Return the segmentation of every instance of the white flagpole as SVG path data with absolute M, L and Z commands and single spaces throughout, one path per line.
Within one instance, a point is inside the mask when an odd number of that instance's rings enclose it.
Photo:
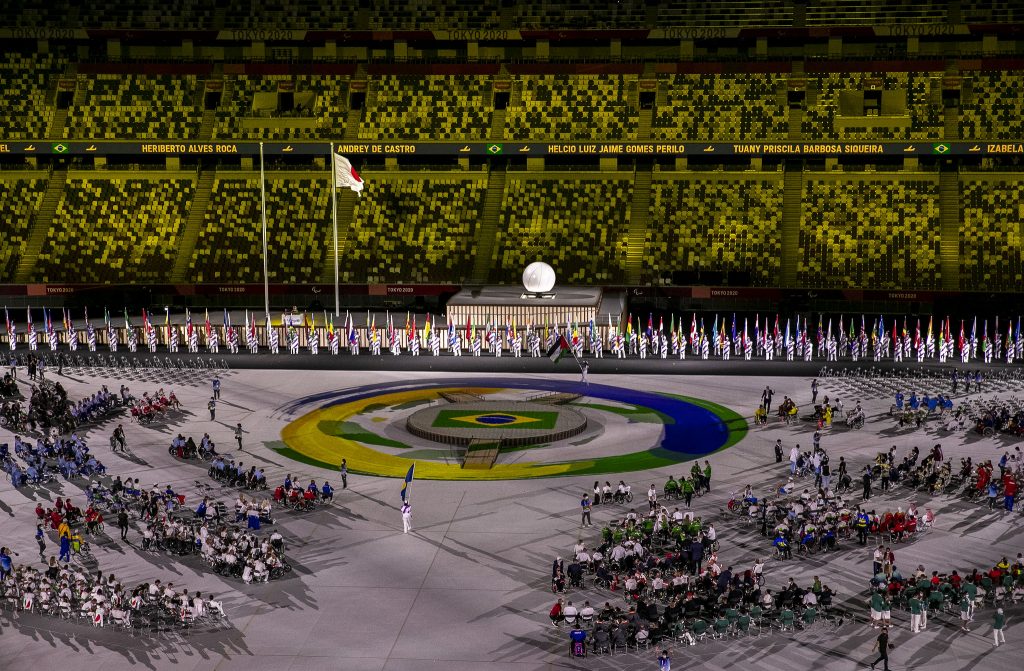
M 332 214 L 334 255 L 335 301 L 335 316 L 340 316 L 339 264 L 338 253 L 338 236 L 337 213 L 337 191 L 336 172 L 334 162 L 334 144 L 332 141 L 330 155 L 330 168 L 332 179 Z
M 263 143 L 261 140 L 260 145 L 260 166 L 262 211 L 262 240 L 263 262 L 264 287 L 265 301 L 265 313 L 269 319 L 269 292 L 268 259 L 266 205 L 265 179 L 264 164 L 264 154 Z

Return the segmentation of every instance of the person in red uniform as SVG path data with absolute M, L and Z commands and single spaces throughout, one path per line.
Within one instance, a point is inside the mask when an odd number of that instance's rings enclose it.
M 1013 511 L 1014 507 L 1016 492 L 1018 486 L 1014 477 L 1009 471 L 1004 474 L 1003 481 L 1004 503 L 1006 511 Z

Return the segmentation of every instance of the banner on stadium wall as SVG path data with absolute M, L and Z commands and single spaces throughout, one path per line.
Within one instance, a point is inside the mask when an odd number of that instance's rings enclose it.
M 445 30 L 349 30 L 343 29 L 311 30 L 278 28 L 242 28 L 221 30 L 121 28 L 37 26 L 0 27 L 0 39 L 83 41 L 93 39 L 115 39 L 136 41 L 199 40 L 214 43 L 253 43 L 257 42 L 321 44 L 330 41 L 342 43 L 385 43 L 399 41 L 432 42 L 518 42 L 540 40 L 553 41 L 635 40 L 668 41 L 691 40 L 730 40 L 762 37 L 785 40 L 831 37 L 882 38 L 1020 34 L 1020 23 L 955 24 L 941 23 L 901 23 L 887 25 L 791 27 L 785 26 L 743 27 L 737 26 L 683 26 L 647 29 L 567 28 L 556 25 L 535 29 L 476 28 Z
M 805 142 L 597 142 L 555 143 L 543 141 L 529 142 L 495 142 L 473 141 L 459 143 L 447 142 L 340 142 L 335 145 L 335 153 L 358 156 L 440 155 L 465 157 L 510 156 L 534 157 L 563 156 L 617 156 L 738 157 L 806 156 L 821 157 L 867 157 L 984 156 L 1024 154 L 1024 140 L 1005 140 L 997 142 Z M 231 142 L 159 141 L 96 141 L 8 140 L 0 138 L 0 154 L 48 156 L 53 155 L 87 156 L 92 155 L 168 156 L 219 155 L 259 156 L 259 143 L 253 141 Z M 265 156 L 322 156 L 328 145 L 323 142 L 269 142 L 264 142 Z

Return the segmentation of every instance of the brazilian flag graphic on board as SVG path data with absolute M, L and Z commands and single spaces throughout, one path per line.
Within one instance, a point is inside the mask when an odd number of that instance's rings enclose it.
M 495 411 L 477 412 L 470 410 L 441 410 L 431 425 L 435 428 L 468 428 L 521 429 L 554 429 L 558 416 L 558 411 L 521 411 L 509 412 Z

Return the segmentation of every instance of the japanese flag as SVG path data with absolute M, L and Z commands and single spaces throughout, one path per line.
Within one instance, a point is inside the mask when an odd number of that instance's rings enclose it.
M 355 169 L 347 158 L 336 153 L 334 156 L 334 164 L 336 187 L 347 187 L 358 194 L 364 189 L 364 183 Z

